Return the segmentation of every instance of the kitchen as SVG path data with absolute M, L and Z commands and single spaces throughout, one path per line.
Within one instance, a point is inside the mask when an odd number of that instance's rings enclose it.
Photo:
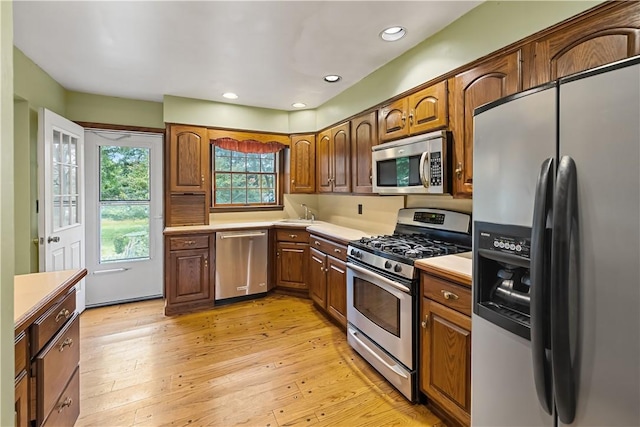
M 470 176 L 465 175 L 470 170 L 469 166 L 461 172 L 466 182 L 454 185 L 454 191 L 458 197 L 454 199 L 446 198 L 427 198 L 420 196 L 409 196 L 405 198 L 401 196 L 387 196 L 383 197 L 326 195 L 322 194 L 300 195 L 290 194 L 285 196 L 285 205 L 289 205 L 287 215 L 294 218 L 303 215 L 299 207 L 303 203 L 315 211 L 321 220 L 342 226 L 365 230 L 374 234 L 387 234 L 391 232 L 399 209 L 405 207 L 418 207 L 428 203 L 431 207 L 450 208 L 469 212 L 471 208 L 470 200 L 458 198 L 465 195 L 470 196 L 471 187 Z M 536 24 L 531 23 L 532 19 L 524 19 L 513 11 L 514 15 L 508 20 L 518 26 L 517 35 L 504 30 L 508 35 L 503 35 L 504 39 L 499 42 L 487 42 L 490 46 L 485 46 L 477 51 L 465 53 L 471 57 L 462 59 L 452 66 L 443 65 L 444 70 L 434 71 L 431 77 L 423 73 L 403 89 L 394 89 L 390 94 L 378 93 L 375 100 L 359 99 L 352 101 L 353 105 L 345 106 L 347 113 L 337 112 L 329 105 L 326 110 L 319 110 L 317 121 L 322 124 L 313 130 L 335 123 L 378 103 L 396 96 L 402 91 L 434 79 L 446 72 L 511 43 L 563 19 L 576 14 L 581 10 L 562 11 L 555 17 L 539 17 L 541 21 Z M 202 119 L 196 117 L 198 105 L 203 109 L 199 111 L 205 116 L 212 117 L 204 112 L 209 108 L 217 108 L 215 104 L 181 98 L 166 96 L 162 105 L 164 121 L 147 121 L 137 124 L 158 128 L 164 127 L 164 123 L 196 123 L 209 127 L 247 128 L 233 121 L 223 124 L 209 122 L 210 118 Z M 77 121 L 98 123 L 108 121 L 104 118 L 89 118 L 86 114 L 88 103 L 111 102 L 113 107 L 117 107 L 122 100 L 98 98 L 91 99 L 84 93 L 70 93 L 67 97 L 69 105 L 65 106 L 67 115 Z M 241 218 L 248 221 L 281 219 L 282 213 L 258 215 L 254 213 L 230 214 L 213 213 L 214 220 L 226 216 L 234 217 L 236 221 Z M 495 11 L 488 8 L 509 7 L 489 3 L 476 13 Z M 467 27 L 463 17 L 458 27 L 450 30 L 451 33 L 458 33 Z M 29 123 L 29 105 L 18 104 L 18 108 L 22 107 L 26 115 L 26 123 Z M 306 132 L 309 128 L 304 127 L 300 129 L 292 128 L 286 129 L 285 133 Z M 30 99 L 29 94 L 24 92 L 24 87 L 17 87 L 17 93 L 22 93 L 22 99 Z M 158 105 L 139 103 L 142 108 L 157 109 Z M 584 9 L 586 5 L 566 5 L 562 7 Z M 303 117 L 306 111 L 291 114 L 296 117 Z M 461 158 L 471 153 L 456 153 L 456 158 Z M 277 132 L 282 129 L 265 128 L 261 130 Z M 17 53 L 18 61 L 28 61 Z M 21 257 L 20 261 L 24 263 L 30 257 Z M 533 13 L 526 9 L 517 11 L 523 13 Z M 360 204 L 362 208 L 362 215 L 357 214 Z M 191 111 L 188 118 L 184 116 L 186 110 Z M 16 79 L 22 78 L 23 74 L 16 73 Z M 406 74 L 401 72 L 402 75 L 412 75 L 409 69 Z M 454 102 L 449 108 L 458 108 Z M 29 159 L 30 153 L 21 153 Z M 25 254 L 24 249 L 15 253 Z M 530 28 L 526 25 L 532 25 L 537 28 Z M 462 75 L 460 82 L 467 76 Z M 269 119 L 279 118 L 275 115 Z M 482 19 L 475 15 L 476 20 Z M 468 38 L 463 39 L 468 44 Z M 25 173 L 17 170 L 16 173 Z

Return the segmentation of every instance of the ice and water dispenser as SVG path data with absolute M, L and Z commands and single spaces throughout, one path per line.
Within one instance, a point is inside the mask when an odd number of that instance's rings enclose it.
M 524 338 L 530 339 L 530 290 L 531 286 L 530 269 L 531 228 L 517 226 L 496 224 L 476 221 L 474 225 L 474 247 L 473 258 L 474 278 L 474 313 L 487 320 Z

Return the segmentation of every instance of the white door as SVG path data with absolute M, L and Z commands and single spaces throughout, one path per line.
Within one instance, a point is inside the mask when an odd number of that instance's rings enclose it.
M 39 114 L 38 139 L 39 209 L 38 217 L 39 227 L 39 271 L 53 271 L 84 268 L 85 264 L 84 181 L 84 128 L 47 109 L 40 109 Z M 84 279 L 77 286 L 77 311 L 82 312 L 85 306 Z
M 87 166 L 86 183 L 87 193 L 87 268 L 89 273 L 86 279 L 86 306 L 97 306 L 144 299 L 161 297 L 163 293 L 162 196 L 162 157 L 163 135 L 124 131 L 87 130 L 85 134 L 85 162 Z

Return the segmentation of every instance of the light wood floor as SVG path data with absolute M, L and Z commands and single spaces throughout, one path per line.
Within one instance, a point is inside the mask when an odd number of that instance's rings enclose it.
M 268 426 L 312 425 L 333 426 L 372 426 L 405 425 L 442 426 L 442 422 L 423 405 L 412 405 L 349 347 L 343 332 L 317 311 L 310 301 L 282 295 L 271 295 L 266 298 L 220 307 L 205 312 L 165 318 L 161 299 L 86 310 L 81 316 L 81 411 L 76 426 L 102 425 L 106 426 L 161 425 Z

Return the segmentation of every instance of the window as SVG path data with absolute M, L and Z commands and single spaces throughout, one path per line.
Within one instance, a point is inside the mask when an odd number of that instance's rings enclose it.
M 120 146 L 99 146 L 100 176 L 99 196 L 100 222 L 100 263 L 112 261 L 117 261 L 137 259 L 149 259 L 150 192 L 150 152 L 149 148 Z
M 212 208 L 240 208 L 263 207 L 280 207 L 280 191 L 279 166 L 281 162 L 280 152 L 272 153 L 246 153 L 223 148 L 218 146 L 213 146 L 212 165 L 213 192 L 212 199 Z

